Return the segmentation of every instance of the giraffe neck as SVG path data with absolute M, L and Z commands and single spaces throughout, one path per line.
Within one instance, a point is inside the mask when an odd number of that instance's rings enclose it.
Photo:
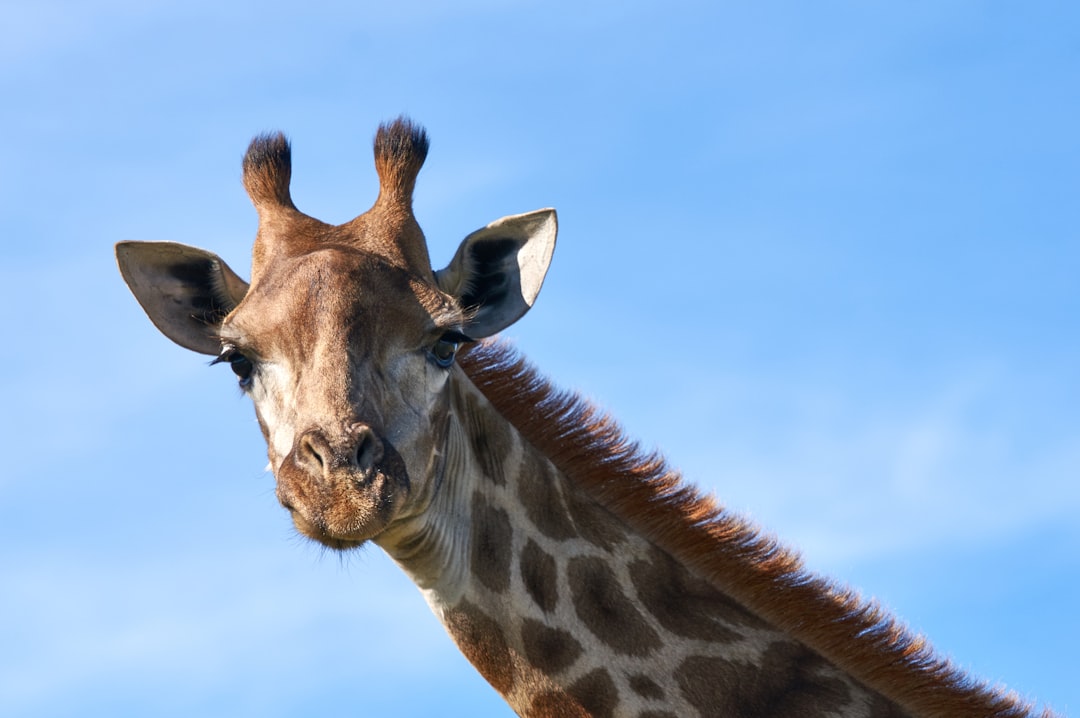
M 763 715 L 787 711 L 797 715 L 887 715 L 891 705 L 697 576 L 590 496 L 518 433 L 473 385 L 464 381 L 451 401 L 441 466 L 443 478 L 425 514 L 379 542 L 419 585 L 432 608 L 467 657 L 520 715 L 621 716 Z
M 532 716 L 646 716 L 721 715 L 937 716 L 953 718 L 1017 718 L 1036 714 L 1018 695 L 966 675 L 878 606 L 845 587 L 804 571 L 798 556 L 686 484 L 655 455 L 642 454 L 607 417 L 573 395 L 557 391 L 511 351 L 496 343 L 477 346 L 458 355 L 465 375 L 451 383 L 443 449 L 432 458 L 433 493 L 420 502 L 424 508 L 379 542 L 414 578 L 462 651 L 520 714 Z

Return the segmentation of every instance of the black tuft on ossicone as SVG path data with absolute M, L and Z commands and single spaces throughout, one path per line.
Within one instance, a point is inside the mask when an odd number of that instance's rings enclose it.
M 259 135 L 252 140 L 243 160 L 243 183 L 254 204 L 258 207 L 274 204 L 289 207 L 293 207 L 289 189 L 291 174 L 291 148 L 284 134 L 279 132 Z
M 406 164 L 410 163 L 423 164 L 430 146 L 426 132 L 422 126 L 414 124 L 409 118 L 402 116 L 388 124 L 381 124 L 377 131 L 375 141 L 375 153 L 377 160 L 381 157 L 391 162 Z
M 376 134 L 374 145 L 375 162 L 382 190 L 389 197 L 408 202 L 411 198 L 417 175 L 426 158 L 429 147 L 428 137 L 423 127 L 402 116 L 390 123 L 380 125 Z

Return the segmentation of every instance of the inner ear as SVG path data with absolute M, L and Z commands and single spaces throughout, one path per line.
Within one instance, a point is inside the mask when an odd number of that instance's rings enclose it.
M 436 282 L 443 291 L 455 297 L 471 315 L 464 330 L 470 337 L 481 338 L 495 334 L 515 322 L 530 309 L 539 292 L 551 260 L 557 233 L 557 222 L 554 209 L 546 209 L 502 218 L 471 234 L 463 240 L 450 264 L 436 273 Z
M 516 255 L 522 243 L 513 239 L 505 238 L 472 243 L 468 247 L 468 255 L 467 265 L 471 270 L 468 276 L 468 281 L 459 298 L 463 308 L 478 308 L 486 304 L 501 304 L 507 301 L 508 297 L 520 296 L 521 292 L 519 273 L 516 266 Z
M 190 246 L 168 242 L 122 242 L 116 245 L 117 260 L 122 276 L 152 322 L 171 340 L 184 347 L 203 354 L 217 355 L 221 347 L 216 333 L 220 324 L 245 295 L 248 285 L 215 254 Z

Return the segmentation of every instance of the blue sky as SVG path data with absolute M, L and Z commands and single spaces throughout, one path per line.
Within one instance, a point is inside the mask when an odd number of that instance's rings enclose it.
M 427 126 L 433 143 L 415 203 L 436 262 L 446 263 L 462 236 L 499 216 L 554 205 L 560 214 L 560 244 L 538 305 L 509 335 L 548 375 L 607 406 L 642 443 L 659 448 L 694 481 L 802 550 L 809 564 L 877 596 L 959 663 L 1069 714 L 1080 711 L 1075 645 L 1080 639 L 1080 331 L 1080 10 L 1068 2 L 747 3 L 371 2 L 15 2 L 0 3 L 0 128 L 6 144 L 0 164 L 0 300 L 8 308 L 0 351 L 0 451 L 0 715 L 17 716 L 511 715 L 450 644 L 413 587 L 376 548 L 342 560 L 298 539 L 276 503 L 254 414 L 228 372 L 167 342 L 146 320 L 115 271 L 111 245 L 119 239 L 166 239 L 209 247 L 245 271 L 256 217 L 239 183 L 239 160 L 252 134 L 282 128 L 294 141 L 293 196 L 301 209 L 326 221 L 343 222 L 369 207 L 377 190 L 369 146 L 377 123 L 405 112 Z

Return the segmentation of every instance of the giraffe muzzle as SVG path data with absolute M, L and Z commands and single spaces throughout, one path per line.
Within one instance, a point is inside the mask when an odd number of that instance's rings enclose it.
M 353 423 L 331 440 L 323 430 L 315 429 L 303 433 L 297 438 L 291 451 L 276 472 L 278 500 L 291 514 L 295 525 L 301 533 L 335 549 L 352 548 L 377 535 L 392 521 L 401 500 L 407 496 L 409 485 L 407 473 L 398 453 L 367 424 Z

